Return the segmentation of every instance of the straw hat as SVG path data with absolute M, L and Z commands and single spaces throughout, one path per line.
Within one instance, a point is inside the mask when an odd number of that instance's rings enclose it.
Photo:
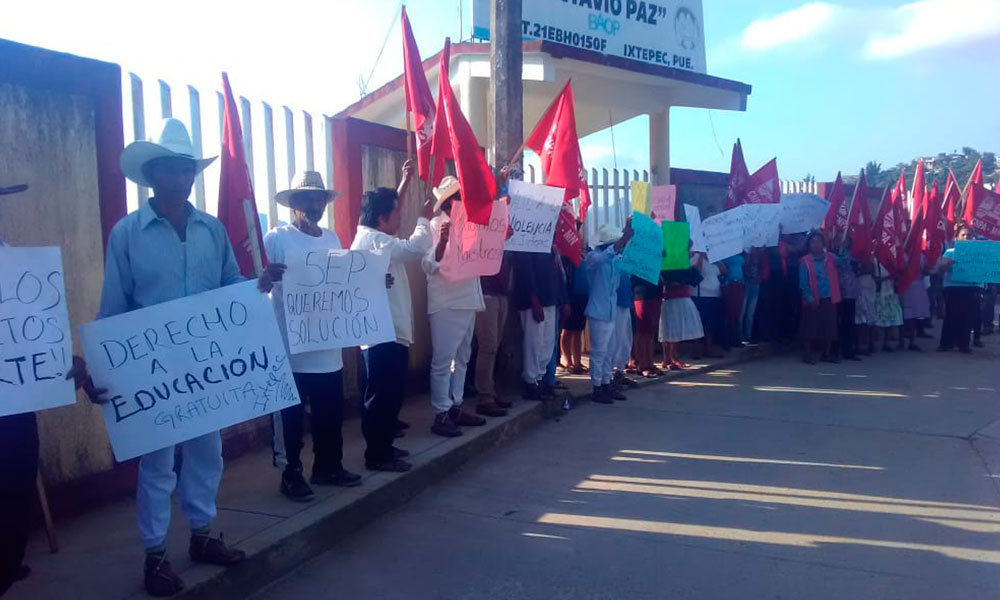
M 340 194 L 339 192 L 327 189 L 324 184 L 321 174 L 314 171 L 303 171 L 295 174 L 290 183 L 290 189 L 277 193 L 275 199 L 277 203 L 290 208 L 290 202 L 292 198 L 296 193 L 310 191 L 322 192 L 326 193 L 328 203 L 334 201 Z
M 598 231 L 598 245 L 611 244 L 617 242 L 622 238 L 624 234 L 622 229 L 610 224 L 602 224 Z
M 215 157 L 204 159 L 195 155 L 195 150 L 186 126 L 180 121 L 172 118 L 167 118 L 163 122 L 161 131 L 156 141 L 136 141 L 125 148 L 120 157 L 120 168 L 127 178 L 142 186 L 151 187 L 150 183 L 146 180 L 142 170 L 145 164 L 155 159 L 167 157 L 178 157 L 190 159 L 196 163 L 196 171 L 200 173 L 217 158 Z
M 439 211 L 443 203 L 450 198 L 461 191 L 459 181 L 454 177 L 449 175 L 444 177 L 441 181 L 438 186 L 433 189 L 433 194 L 436 198 L 436 202 L 434 208 L 434 212 Z

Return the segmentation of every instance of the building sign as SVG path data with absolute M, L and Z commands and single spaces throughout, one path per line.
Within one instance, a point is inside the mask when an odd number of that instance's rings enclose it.
M 547 41 L 608 55 L 656 65 L 706 73 L 702 0 L 659 0 L 654 2 L 637 0 L 533 0 L 523 2 L 522 14 L 524 39 Z M 490 0 L 473 0 L 473 25 L 475 38 L 490 39 Z

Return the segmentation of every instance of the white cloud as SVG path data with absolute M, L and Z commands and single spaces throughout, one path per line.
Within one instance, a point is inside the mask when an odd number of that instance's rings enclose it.
M 822 2 L 815 2 L 802 5 L 795 9 L 776 15 L 758 19 L 751 23 L 743 33 L 740 43 L 743 49 L 754 51 L 763 51 L 788 44 L 808 39 L 823 31 L 831 29 L 842 9 L 838 5 Z
M 1000 0 L 923 0 L 907 4 L 889 12 L 886 21 L 890 32 L 879 31 L 872 34 L 866 46 L 865 53 L 869 58 L 880 59 L 896 58 L 929 48 L 973 41 L 995 35 L 1000 35 Z

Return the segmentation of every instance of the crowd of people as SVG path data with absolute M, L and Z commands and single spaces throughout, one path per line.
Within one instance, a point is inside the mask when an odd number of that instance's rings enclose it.
M 463 195 L 456 178 L 446 176 L 424 203 L 411 235 L 400 237 L 402 203 L 413 178 L 412 163 L 405 163 L 398 188 L 375 188 L 363 194 L 357 232 L 349 248 L 387 252 L 390 258 L 386 284 L 395 333 L 394 341 L 362 348 L 364 370 L 361 427 L 366 442 L 365 467 L 374 471 L 405 472 L 411 468 L 406 450 L 395 445 L 410 426 L 399 419 L 415 336 L 413 305 L 406 264 L 419 264 L 426 275 L 431 350 L 429 381 L 432 433 L 449 438 L 508 414 L 513 402 L 498 392 L 497 365 L 509 316 L 519 323 L 521 396 L 532 401 L 555 399 L 563 387 L 556 374 L 589 375 L 594 403 L 622 402 L 638 377 L 651 378 L 688 366 L 681 356 L 714 357 L 750 342 L 801 339 L 806 362 L 856 360 L 877 350 L 917 349 L 933 313 L 945 310 L 940 349 L 966 351 L 992 328 L 994 294 L 977 285 L 952 280 L 950 255 L 903 291 L 880 264 L 852 259 L 849 244 L 828 241 L 821 232 L 784 236 L 776 248 L 756 248 L 714 263 L 702 252 L 692 253 L 689 269 L 662 272 L 656 284 L 631 276 L 622 269 L 622 255 L 634 236 L 632 226 L 601 225 L 591 247 L 572 257 L 551 253 L 507 252 L 497 275 L 453 280 L 440 271 L 452 235 L 452 216 Z M 122 151 L 121 166 L 128 179 L 152 189 L 151 199 L 119 222 L 110 233 L 99 318 L 122 314 L 243 281 L 227 232 L 219 220 L 193 207 L 188 200 L 196 176 L 212 161 L 197 157 L 184 124 L 170 118 L 157 142 L 136 142 Z M 166 545 L 174 490 L 191 527 L 189 554 L 195 562 L 231 566 L 246 558 L 211 530 L 223 468 L 221 435 L 218 431 L 140 457 L 136 498 L 138 528 L 145 551 L 144 576 L 146 592 L 159 597 L 177 594 L 185 586 L 168 559 Z M 342 349 L 292 354 L 290 364 L 302 403 L 274 414 L 273 453 L 280 493 L 294 502 L 314 499 L 313 486 L 358 486 L 363 477 L 344 468 L 342 432 L 345 408 Z M 338 193 L 328 190 L 318 172 L 300 173 L 275 200 L 290 210 L 291 223 L 271 230 L 263 239 L 267 265 L 257 282 L 261 293 L 270 293 L 279 328 L 286 339 L 281 288 L 288 263 L 310 251 L 342 250 L 339 236 L 319 224 Z M 8 450 L 3 473 L 4 521 L 0 592 L 28 572 L 22 562 L 38 455 L 34 414 L 0 418 L 0 440 Z M 95 404 L 107 402 L 106 382 L 93 381 L 82 358 L 75 358 L 71 375 Z M 314 458 L 307 482 L 302 458 L 307 404 Z M 476 357 L 470 386 L 466 380 L 474 347 Z M 507 173 L 498 176 L 501 203 Z M 475 408 L 464 405 L 472 387 Z M 589 344 L 589 362 L 583 360 L 585 343 Z

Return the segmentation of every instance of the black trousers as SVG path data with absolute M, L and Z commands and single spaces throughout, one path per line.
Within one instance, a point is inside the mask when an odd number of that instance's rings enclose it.
M 838 337 L 837 346 L 841 357 L 851 358 L 857 355 L 857 341 L 855 321 L 856 313 L 856 299 L 842 299 L 838 306 Z
M 282 409 L 275 421 L 274 452 L 276 465 L 291 470 L 302 470 L 301 453 L 303 446 L 305 404 L 309 403 L 314 456 L 313 474 L 332 474 L 342 469 L 343 446 L 342 429 L 344 410 L 344 399 L 342 383 L 342 371 L 327 373 L 293 373 L 302 404 Z
M 31 511 L 35 495 L 35 482 L 37 477 L 39 444 L 35 413 L 24 413 L 0 418 L 0 488 L 0 597 L 9 589 L 23 560 L 29 532 Z
M 409 347 L 393 342 L 389 342 L 371 347 L 363 352 L 366 373 L 362 411 L 362 431 L 367 443 L 365 457 L 367 465 L 377 465 L 391 460 L 397 420 L 405 394 L 409 360 Z
M 945 300 L 945 319 L 942 327 L 940 347 L 947 350 L 953 348 L 966 349 L 970 348 L 970 334 L 975 327 L 977 322 L 981 322 L 979 306 L 981 289 L 974 287 L 945 287 L 943 291 Z

